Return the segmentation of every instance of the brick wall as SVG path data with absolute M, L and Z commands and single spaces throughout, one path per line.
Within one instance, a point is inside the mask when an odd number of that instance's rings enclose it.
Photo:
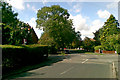
M 102 53 L 109 54 L 114 54 L 116 52 L 114 51 L 104 51 L 103 49 Z
M 102 53 L 107 54 L 114 54 L 116 52 L 114 51 L 106 51 L 102 50 Z M 99 53 L 99 50 L 95 50 L 95 53 Z
M 95 50 L 95 53 L 99 53 L 99 50 Z

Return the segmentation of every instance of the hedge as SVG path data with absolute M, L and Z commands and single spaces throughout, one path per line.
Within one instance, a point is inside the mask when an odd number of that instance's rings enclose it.
M 47 57 L 48 57 L 48 55 L 50 52 L 51 54 L 53 50 L 51 50 L 55 48 L 48 46 L 44 45 L 40 46 L 42 45 L 23 45 L 19 46 L 9 45 L 0 45 L 0 46 L 2 49 L 2 62 L 3 74 L 8 72 L 12 70 L 13 70 L 26 66 L 30 65 L 37 64 L 39 63 Z M 47 56 L 44 56 L 45 55 Z
M 85 50 L 70 50 L 70 53 L 85 53 Z
M 102 46 L 100 44 L 99 46 L 95 46 L 94 49 L 97 50 L 102 49 Z
M 117 45 L 116 48 L 117 53 L 120 54 L 120 45 Z

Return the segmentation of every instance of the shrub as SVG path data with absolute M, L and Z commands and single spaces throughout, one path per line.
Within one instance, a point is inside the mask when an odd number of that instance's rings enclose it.
M 97 50 L 102 49 L 102 46 L 100 44 L 99 46 L 95 46 L 94 49 Z
M 120 53 L 120 45 L 116 45 L 116 50 L 119 55 Z
M 49 46 L 49 52 L 47 53 L 52 54 L 57 54 L 57 48 L 56 50 L 55 46 Z
M 3 74 L 8 72 L 12 70 L 13 70 L 29 65 L 37 64 L 41 62 L 41 61 L 47 57 L 48 57 L 49 52 L 50 53 L 54 53 L 52 52 L 54 48 L 55 47 L 52 47 L 44 45 L 40 46 L 42 45 L 23 45 L 19 46 L 9 45 L 0 45 L 0 46 L 2 49 L 2 60 Z M 45 55 L 47 56 L 44 56 Z
M 70 53 L 85 53 L 85 50 L 70 50 Z

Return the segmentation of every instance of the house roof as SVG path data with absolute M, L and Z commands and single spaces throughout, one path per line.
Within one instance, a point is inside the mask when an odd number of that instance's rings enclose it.
M 97 41 L 94 39 L 90 38 L 91 41 Z

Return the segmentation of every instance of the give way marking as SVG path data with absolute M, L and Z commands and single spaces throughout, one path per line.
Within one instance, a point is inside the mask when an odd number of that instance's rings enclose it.
M 84 63 L 89 60 L 87 58 L 86 60 L 81 63 Z

